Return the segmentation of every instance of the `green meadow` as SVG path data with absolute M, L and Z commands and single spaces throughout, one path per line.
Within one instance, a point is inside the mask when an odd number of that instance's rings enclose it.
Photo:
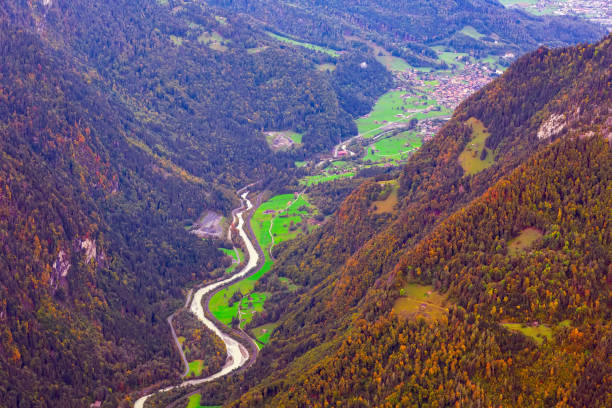
M 415 133 L 409 131 L 387 138 L 381 140 L 368 147 L 364 161 L 369 161 L 373 163 L 380 162 L 395 162 L 407 159 L 410 154 L 411 153 L 421 147 L 422 141 Z
M 376 135 L 377 131 L 386 126 L 396 123 L 407 123 L 414 117 L 421 119 L 428 117 L 443 115 L 448 113 L 441 109 L 440 111 L 422 112 L 431 106 L 439 106 L 436 101 L 425 96 L 408 96 L 406 91 L 390 91 L 379 98 L 372 110 L 368 115 L 357 119 L 358 132 L 365 138 L 370 138 Z
M 194 394 L 189 397 L 189 399 L 188 404 L 186 408 L 221 408 L 221 406 L 217 406 L 201 405 L 201 398 L 202 398 L 201 394 Z
M 330 48 L 324 47 L 309 43 L 295 40 L 290 38 L 279 35 L 271 32 L 267 32 L 268 35 L 277 40 L 286 43 L 306 48 L 312 50 L 328 54 L 336 58 L 340 56 L 339 52 Z
M 294 238 L 301 232 L 296 224 L 303 222 L 308 213 L 304 208 L 313 208 L 303 195 L 296 199 L 294 194 L 276 195 L 260 205 L 255 211 L 251 219 L 251 227 L 264 252 L 264 264 L 256 273 L 243 280 L 224 289 L 212 296 L 209 305 L 211 313 L 224 324 L 230 325 L 234 317 L 238 317 L 240 312 L 240 319 L 242 327 L 251 321 L 254 314 L 263 310 L 268 293 L 253 292 L 256 282 L 271 269 L 273 262 L 269 253 L 271 246 Z M 230 304 L 230 301 L 238 291 L 243 298 Z
M 468 121 L 472 128 L 472 139 L 466 146 L 459 157 L 459 162 L 467 175 L 473 175 L 493 165 L 494 161 L 494 154 L 490 149 L 485 147 L 485 142 L 489 134 L 482 122 L 474 118 L 470 118 Z M 486 151 L 486 157 L 482 158 L 482 150 Z

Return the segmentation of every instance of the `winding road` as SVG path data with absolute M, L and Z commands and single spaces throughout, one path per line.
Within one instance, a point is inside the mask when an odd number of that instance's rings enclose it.
M 238 221 L 237 229 L 246 247 L 248 258 L 247 264 L 237 273 L 226 279 L 214 282 L 197 290 L 193 296 L 190 307 L 190 311 L 209 329 L 222 339 L 225 345 L 227 352 L 227 358 L 224 367 L 218 372 L 207 377 L 198 379 L 186 380 L 177 385 L 172 386 L 161 389 L 140 398 L 134 403 L 134 408 L 143 408 L 146 400 L 156 393 L 163 393 L 181 387 L 197 385 L 212 381 L 230 373 L 246 364 L 249 359 L 249 353 L 246 347 L 224 332 L 212 321 L 207 318 L 202 302 L 205 297 L 215 291 L 229 284 L 247 277 L 252 270 L 257 266 L 260 258 L 259 254 L 245 230 L 245 223 L 244 214 L 254 207 L 251 202 L 247 197 L 249 191 L 244 191 L 241 196 L 243 205 L 239 211 L 235 212 L 234 219 Z

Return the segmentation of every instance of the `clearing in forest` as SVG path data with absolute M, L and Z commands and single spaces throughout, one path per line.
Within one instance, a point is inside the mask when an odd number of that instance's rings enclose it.
M 237 266 L 244 261 L 244 253 L 242 249 L 238 247 L 236 251 L 232 248 L 233 249 L 219 248 L 225 255 L 231 257 L 233 260 L 232 264 L 228 267 L 226 269 L 225 273 L 228 274 L 232 273 Z M 235 253 L 238 252 L 238 254 Z
M 552 338 L 552 329 L 546 325 L 542 324 L 532 323 L 528 324 L 524 323 L 502 323 L 503 326 L 510 330 L 519 332 L 526 336 L 531 338 L 536 341 L 538 345 L 542 344 L 542 343 L 545 338 L 549 340 Z
M 202 398 L 201 394 L 194 394 L 189 397 L 189 399 L 188 404 L 186 408 L 221 408 L 221 406 L 208 406 L 210 405 L 205 406 L 201 405 L 201 398 Z
M 485 147 L 485 141 L 490 135 L 482 122 L 475 118 L 471 118 L 466 122 L 472 127 L 472 140 L 468 142 L 458 159 L 459 163 L 462 167 L 466 175 L 473 175 L 493 165 L 494 161 L 494 155 L 490 148 Z
M 339 52 L 330 48 L 324 47 L 309 43 L 295 40 L 271 32 L 267 32 L 268 35 L 277 40 L 285 43 L 302 47 L 315 51 L 325 53 L 331 56 L 336 58 L 340 56 Z
M 302 144 L 302 134 L 287 130 L 285 131 L 274 131 L 264 132 L 266 136 L 266 140 L 268 144 L 273 151 L 287 150 L 295 146 L 298 146 Z
M 524 251 L 531 247 L 534 242 L 543 236 L 543 233 L 539 230 L 535 228 L 526 228 L 516 237 L 507 242 L 508 248 L 508 252 L 511 254 L 516 254 L 522 251 Z
M 406 318 L 424 318 L 427 320 L 438 320 L 444 318 L 447 314 L 448 310 L 446 306 L 448 302 L 446 297 L 433 289 L 432 285 L 424 285 L 413 283 L 406 286 L 400 290 L 400 296 L 394 303 L 393 310 L 398 316 Z
M 193 376 L 197 378 L 201 376 L 202 375 L 203 365 L 203 361 L 201 360 L 194 360 L 196 361 L 189 362 L 189 371 L 186 377 L 184 378 L 189 378 Z
M 385 186 L 384 190 L 382 192 L 383 198 L 380 200 L 372 202 L 371 208 L 375 214 L 393 213 L 398 202 L 398 192 L 399 184 L 397 180 L 391 180 L 393 181 L 384 182 Z
M 261 326 L 252 329 L 251 331 L 255 336 L 256 340 L 263 345 L 267 344 L 269 341 L 273 331 L 278 325 L 278 323 L 268 323 Z
M 215 31 L 210 32 L 206 31 L 198 36 L 198 42 L 205 44 L 210 48 L 217 51 L 224 52 L 228 50 L 227 46 L 230 42 L 230 40 L 226 39 L 217 32 Z

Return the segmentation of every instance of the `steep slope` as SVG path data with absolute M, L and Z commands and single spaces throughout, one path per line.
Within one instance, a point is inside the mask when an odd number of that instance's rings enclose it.
M 10 406 L 85 406 L 98 399 L 109 407 L 130 405 L 128 394 L 161 381 L 176 378 L 180 369 L 165 318 L 184 302 L 184 288 L 220 274 L 223 254 L 216 249 L 220 242 L 195 239 L 183 227 L 207 208 L 228 214 L 234 203 L 233 189 L 256 179 L 268 180 L 290 178 L 293 159 L 326 148 L 356 131 L 350 115 L 340 105 L 344 97 L 354 98 L 366 109 L 390 86 L 390 74 L 374 60 L 353 79 L 316 71 L 319 55 L 282 49 L 257 28 L 195 2 L 175 2 L 165 6 L 154 1 L 17 1 L 0 8 L 0 112 L 4 122 L 0 128 L 0 278 L 0 400 Z M 289 152 L 272 153 L 261 131 L 291 129 L 304 133 L 304 145 Z M 355 53 L 338 58 L 339 65 L 365 60 Z M 353 86 L 365 81 L 370 85 L 365 94 Z
M 358 394 L 365 404 L 382 405 L 407 397 L 406 404 L 460 403 L 464 404 L 493 403 L 511 406 L 519 396 L 528 405 L 583 398 L 586 406 L 604 406 L 606 383 L 605 357 L 609 350 L 607 318 L 610 314 L 606 277 L 609 273 L 610 251 L 610 108 L 612 37 L 597 44 L 554 50 L 541 49 L 520 59 L 501 77 L 460 105 L 451 121 L 411 159 L 401 175 L 400 203 L 384 229 L 362 245 L 358 240 L 350 256 L 341 256 L 338 268 L 336 247 L 351 247 L 353 236 L 342 231 L 359 230 L 360 216 L 342 225 L 337 236 L 332 227 L 317 236 L 303 239 L 300 267 L 288 266 L 295 253 L 301 250 L 297 243 L 278 255 L 284 268 L 276 272 L 289 277 L 320 276 L 310 291 L 293 304 L 275 335 L 272 345 L 252 371 L 267 378 L 235 405 L 291 406 L 308 398 L 317 402 L 359 404 Z M 451 301 L 451 313 L 440 321 L 415 322 L 391 316 L 390 310 L 408 283 L 429 284 Z M 499 326 L 499 322 L 545 322 L 553 335 L 542 349 Z M 509 241 L 530 227 L 544 235 L 531 252 L 521 256 L 508 252 Z M 455 350 L 444 365 L 455 372 L 432 366 L 438 355 L 429 355 L 425 350 Z M 485 134 L 485 148 L 472 152 L 472 139 Z M 560 369 L 559 381 L 550 380 L 544 373 L 546 366 Z M 409 338 L 422 344 L 408 360 L 403 347 L 414 347 Z M 571 319 L 573 338 L 556 324 Z M 541 385 L 530 387 L 526 382 L 531 374 L 543 379 Z M 514 384 L 510 391 L 497 398 L 499 384 Z M 396 365 L 414 366 L 417 354 L 423 356 L 417 372 Z M 577 383 L 580 372 L 594 370 L 588 380 Z M 470 171 L 469 164 L 477 160 L 482 165 L 478 172 Z M 350 204 L 361 200 L 353 196 L 342 211 L 354 211 Z M 327 264 L 327 276 L 316 273 L 319 266 Z M 487 164 L 482 151 L 496 159 Z M 563 356 L 571 358 L 572 363 L 559 363 Z M 600 390 L 584 394 L 585 386 Z M 517 364 L 507 370 L 509 357 Z M 591 352 L 600 360 L 587 361 Z M 325 242 L 335 242 L 327 253 Z M 461 161 L 467 151 L 471 160 Z M 437 392 L 438 387 L 455 393 Z M 498 379 L 491 378 L 493 366 Z
M 1 60 L 0 85 L 0 112 L 4 119 L 0 133 L 0 246 L 2 254 L 0 258 L 0 400 L 7 406 L 82 406 L 100 398 L 115 406 L 125 392 L 175 375 L 179 370 L 165 318 L 183 301 L 181 287 L 195 279 L 210 278 L 209 272 L 220 266 L 222 256 L 212 242 L 202 241 L 185 233 L 180 220 L 196 216 L 207 200 L 203 185 L 195 177 L 169 169 L 161 171 L 161 163 L 129 143 L 129 136 L 143 131 L 117 101 L 103 96 L 80 75 L 72 70 L 65 55 L 48 49 L 37 36 L 19 30 L 4 20 L 0 25 Z
M 542 44 L 550 46 L 560 46 L 599 39 L 605 33 L 604 29 L 581 20 L 567 17 L 535 16 L 512 9 L 506 9 L 496 0 L 436 0 L 432 1 L 412 0 L 399 2 L 390 0 L 369 0 L 356 2 L 343 0 L 325 1 L 300 0 L 296 1 L 268 1 L 251 2 L 240 0 L 210 0 L 209 3 L 250 15 L 269 24 L 272 28 L 304 40 L 342 50 L 355 36 L 369 39 L 416 66 L 435 66 L 436 54 L 430 47 L 437 45 L 449 45 L 458 50 L 485 55 L 489 53 L 502 54 L 506 52 L 521 53 L 529 51 Z M 472 28 L 478 35 L 464 33 L 467 26 Z

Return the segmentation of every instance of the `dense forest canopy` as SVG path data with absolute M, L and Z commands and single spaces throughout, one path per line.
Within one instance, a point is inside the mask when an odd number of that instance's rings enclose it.
M 253 182 L 277 192 L 297 186 L 295 160 L 314 158 L 358 132 L 354 119 L 370 112 L 377 99 L 396 84 L 366 40 L 417 66 L 437 66 L 432 47 L 443 45 L 483 54 L 517 52 L 596 39 L 603 34 L 599 28 L 568 17 L 537 17 L 501 7 L 496 1 L 286 1 L 14 0 L 0 7 L 0 399 L 8 407 L 83 407 L 98 399 L 105 407 L 132 406 L 133 396 L 147 388 L 176 380 L 182 371 L 165 319 L 183 304 L 188 288 L 223 276 L 229 259 L 217 248 L 232 246 L 221 239 L 199 239 L 185 228 L 208 209 L 227 217 L 238 203 L 235 190 Z M 278 325 L 271 342 L 250 369 L 202 388 L 203 397 L 237 406 L 505 405 L 609 406 L 610 386 L 610 158 L 612 37 L 595 44 L 555 49 L 542 48 L 519 59 L 504 75 L 464 102 L 440 132 L 413 155 L 402 170 L 366 169 L 362 175 L 379 175 L 360 185 L 357 180 L 340 180 L 309 189 L 323 222 L 309 234 L 274 247 L 275 268 L 255 286 L 275 301 L 254 321 Z M 196 333 L 202 344 L 187 343 L 193 355 L 216 354 L 203 369 L 208 374 L 223 365 L 222 344 L 187 317 L 179 315 L 176 326 L 183 333 Z M 416 319 L 396 312 L 414 287 L 425 287 L 447 309 L 437 318 Z M 463 161 L 476 128 L 488 131 L 484 152 L 494 158 L 482 171 L 468 171 Z M 266 140 L 267 132 L 294 131 L 302 140 L 289 150 L 273 151 Z M 535 341 L 507 328 L 523 324 L 547 333 Z M 468 25 L 483 34 L 477 40 L 460 33 Z M 536 237 L 530 246 L 517 244 L 525 233 Z M 289 279 L 300 289 L 291 292 L 281 281 Z M 390 196 L 398 203 L 380 211 Z M 311 42 L 308 47 L 291 45 L 298 40 Z
M 235 401 L 229 406 L 346 406 L 434 406 L 447 405 L 540 406 L 608 406 L 611 392 L 609 357 L 611 351 L 609 281 L 612 254 L 610 220 L 612 159 L 610 111 L 612 36 L 596 44 L 550 50 L 542 48 L 519 59 L 504 75 L 464 102 L 441 132 L 410 159 L 399 179 L 400 201 L 392 214 L 377 214 L 374 205 L 385 192 L 384 182 L 370 182 L 353 192 L 321 230 L 280 248 L 274 273 L 306 286 L 299 298 L 285 297 L 285 309 L 270 345 L 249 372 L 230 381 L 224 398 Z M 470 142 L 475 124 L 480 121 L 491 131 L 487 143 L 495 156 L 494 164 L 474 174 L 465 173 L 459 158 Z M 222 385 L 201 390 L 212 401 L 219 401 Z M 273 275 L 264 286 L 268 290 L 275 288 Z M 244 393 L 245 383 L 252 387 Z

